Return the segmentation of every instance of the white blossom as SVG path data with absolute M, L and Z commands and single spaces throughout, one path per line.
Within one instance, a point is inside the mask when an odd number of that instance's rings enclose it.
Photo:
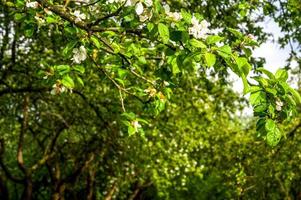
M 87 54 L 86 50 L 84 46 L 80 46 L 80 48 L 74 48 L 72 52 L 74 53 L 72 54 L 74 54 L 72 59 L 75 63 L 79 64 L 83 61 L 86 60 L 87 56 Z
M 132 125 L 137 133 L 139 127 L 140 129 L 141 127 L 140 123 L 136 120 L 135 119 L 132 123 Z
M 255 36 L 251 34 L 249 34 L 246 36 L 252 40 L 255 40 Z
M 73 13 L 75 17 L 76 17 L 75 22 L 79 22 L 86 19 L 86 15 L 85 14 L 80 12 L 81 11 L 76 11 Z
M 168 4 L 164 5 L 163 6 L 163 7 L 165 11 L 165 13 L 169 13 L 170 12 L 170 8 Z
M 277 111 L 281 111 L 282 110 L 283 102 L 278 99 L 277 101 L 276 99 L 276 109 Z
M 202 20 L 200 23 L 199 21 L 194 15 L 191 21 L 192 25 L 193 26 L 189 28 L 189 34 L 194 36 L 194 37 L 198 39 L 202 38 L 204 39 L 206 38 L 208 33 L 209 33 L 209 29 L 208 28 L 209 24 L 206 20 Z
M 156 95 L 157 91 L 155 88 L 147 88 L 149 89 L 145 89 L 144 92 L 148 93 L 150 97 L 152 97 Z
M 53 95 L 56 95 L 67 91 L 67 88 L 59 83 L 57 83 L 53 85 L 52 88 L 53 88 L 50 93 Z
M 148 12 L 144 12 L 143 14 L 139 15 L 139 20 L 142 22 L 144 22 L 149 19 L 152 18 L 152 11 Z M 141 29 L 143 26 L 142 24 L 142 26 Z
M 38 8 L 39 4 L 37 1 L 32 1 L 34 2 L 27 2 L 26 5 L 27 8 Z
M 45 20 L 43 18 L 36 16 L 34 18 L 37 20 L 38 24 L 44 24 L 45 22 Z
M 44 12 L 48 15 L 52 15 L 53 13 L 53 12 L 46 8 L 44 8 Z
M 141 15 L 143 13 L 144 9 L 143 4 L 140 2 L 136 4 L 135 9 L 137 15 Z
M 163 81 L 164 86 L 169 86 L 171 84 L 169 82 L 165 81 Z
M 181 13 L 177 12 L 168 12 L 170 13 L 166 13 L 168 17 L 169 17 L 173 20 L 175 21 L 179 21 L 183 18 L 182 17 Z
M 167 16 L 175 21 L 180 21 L 182 18 L 182 16 L 180 12 L 170 12 L 170 8 L 168 4 L 164 5 L 163 7 L 165 11 L 165 13 Z
M 193 26 L 197 26 L 199 23 L 199 21 L 194 15 L 191 20 L 191 22 Z

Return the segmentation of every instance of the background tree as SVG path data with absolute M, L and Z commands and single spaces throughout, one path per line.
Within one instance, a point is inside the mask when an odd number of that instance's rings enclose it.
M 117 1 L 49 1 L 45 0 L 31 1 L 11 1 L 1 0 L 0 102 L 1 122 L 0 159 L 0 199 L 171 199 L 280 198 L 296 198 L 301 194 L 298 185 L 299 177 L 298 118 L 294 122 L 292 117 L 297 114 L 297 104 L 301 102 L 299 94 L 286 83 L 288 76 L 287 71 L 282 69 L 273 74 L 262 68 L 262 62 L 252 58 L 252 49 L 268 37 L 255 23 L 277 11 L 275 2 L 259 1 L 246 2 L 236 1 L 205 1 L 200 5 L 195 1 Z M 227 77 L 230 69 L 241 78 L 245 93 L 251 93 L 250 102 L 257 118 L 241 120 L 236 114 L 248 103 L 230 89 Z M 251 70 L 261 75 L 254 78 L 259 84 L 251 84 L 248 76 Z M 285 135 L 294 136 L 295 140 L 283 141 Z M 255 11 L 260 12 L 254 18 L 248 14 Z M 292 7 L 290 12 L 297 8 Z

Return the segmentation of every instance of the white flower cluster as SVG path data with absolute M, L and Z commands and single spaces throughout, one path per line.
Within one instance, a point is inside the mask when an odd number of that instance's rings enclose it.
M 283 102 L 282 101 L 278 99 L 277 101 L 276 99 L 276 109 L 277 111 L 281 111 L 282 110 Z
M 84 46 L 80 46 L 80 48 L 74 48 L 72 52 L 73 52 L 73 56 L 72 60 L 76 63 L 79 64 L 83 61 L 86 60 L 87 56 L 87 54 L 86 50 Z
M 38 16 L 33 17 L 36 19 L 39 25 L 41 25 L 45 24 L 45 19 L 42 18 Z
M 167 16 L 175 21 L 180 21 L 182 18 L 182 16 L 180 12 L 170 12 L 170 8 L 168 4 L 164 5 L 163 7 L 165 11 L 165 13 Z
M 142 127 L 138 121 L 136 120 L 135 120 L 131 122 L 131 124 L 134 128 L 136 133 L 137 131 L 138 133 L 138 129 Z
M 57 95 L 63 93 L 67 91 L 67 88 L 64 86 L 59 82 L 55 83 L 52 87 L 52 89 L 50 93 L 53 95 Z
M 29 8 L 38 8 L 39 4 L 37 1 L 32 1 L 34 2 L 26 2 L 26 7 Z
M 86 19 L 86 15 L 85 14 L 80 12 L 81 11 L 74 11 L 73 15 L 76 17 L 75 22 L 77 23 L 81 21 Z
M 191 21 L 192 25 L 193 26 L 189 28 L 189 34 L 194 36 L 197 39 L 201 39 L 199 38 L 205 39 L 207 36 L 209 32 L 208 25 L 209 27 L 209 23 L 205 20 L 202 20 L 200 23 L 199 21 L 194 15 Z
M 146 94 L 147 92 L 150 97 L 154 97 L 157 93 L 157 90 L 154 88 L 147 88 L 149 89 L 145 89 L 144 91 Z

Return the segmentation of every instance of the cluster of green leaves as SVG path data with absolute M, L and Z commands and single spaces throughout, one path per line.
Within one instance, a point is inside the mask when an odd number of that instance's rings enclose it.
M 210 0 L 204 1 L 154 0 L 151 7 L 146 7 L 146 1 L 134 1 L 132 6 L 126 6 L 119 2 L 109 3 L 105 0 L 96 1 L 85 5 L 85 1 L 39 0 L 38 8 L 26 7 L 27 1 L 18 1 L 1 0 L 0 7 L 4 14 L 0 16 L 0 23 L 4 28 L 4 38 L 0 50 L 0 115 L 0 199 L 7 199 L 6 190 L 12 199 L 20 199 L 22 194 L 32 195 L 26 199 L 45 199 L 61 197 L 67 199 L 119 199 L 243 199 L 281 199 L 300 194 L 299 182 L 300 160 L 299 137 L 296 133 L 297 140 L 280 144 L 273 149 L 269 148 L 262 141 L 256 141 L 255 129 L 271 146 L 275 146 L 284 135 L 291 136 L 301 126 L 292 119 L 300 102 L 299 94 L 287 84 L 287 71 L 280 69 L 275 75 L 263 69 L 252 57 L 252 49 L 258 45 L 249 33 L 253 33 L 260 43 L 266 36 L 253 22 L 262 18 L 248 18 L 250 12 L 261 8 L 266 12 L 271 11 L 266 1 Z M 242 79 L 245 94 L 251 93 L 250 102 L 253 106 L 255 115 L 259 117 L 257 124 L 249 119 L 238 120 L 237 114 L 246 106 L 245 101 L 230 89 L 227 79 L 229 69 Z M 222 30 L 217 34 L 210 33 L 201 38 L 194 38 L 189 31 L 194 16 L 200 22 L 205 19 L 210 22 L 209 31 L 218 28 Z M 169 3 L 171 11 L 180 13 L 183 19 L 177 20 L 166 13 L 163 7 L 164 3 Z M 16 162 L 16 150 L 23 146 L 24 169 Z M 144 7 L 143 19 L 136 12 L 135 7 L 140 2 Z M 250 74 L 255 70 L 264 74 L 253 78 L 258 84 L 251 84 Z M 79 20 L 75 15 L 76 11 L 86 17 Z M 74 57 L 79 52 L 80 64 L 76 63 Z M 289 128 L 282 125 L 290 121 Z M 24 117 L 27 111 L 28 116 L 27 123 Z M 237 29 L 246 23 L 246 27 Z M 68 92 L 62 93 L 64 87 Z
M 252 78 L 258 82 L 258 85 L 249 87 L 249 92 L 251 93 L 250 98 L 250 103 L 254 109 L 254 115 L 259 117 L 257 124 L 258 135 L 264 137 L 269 145 L 274 146 L 278 144 L 282 136 L 285 136 L 285 133 L 278 128 L 277 123 L 288 122 L 297 114 L 296 105 L 301 104 L 301 98 L 298 92 L 292 88 L 287 84 L 288 74 L 286 70 L 280 69 L 274 74 L 262 68 L 259 68 L 258 71 L 263 73 L 267 76 L 266 78 L 257 76 Z

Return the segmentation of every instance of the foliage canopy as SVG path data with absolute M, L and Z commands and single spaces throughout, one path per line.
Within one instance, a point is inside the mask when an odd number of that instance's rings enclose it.
M 0 199 L 83 199 L 154 199 L 206 199 L 210 198 L 223 199 L 243 197 L 248 198 L 279 198 L 301 195 L 296 185 L 299 179 L 299 167 L 293 168 L 300 159 L 299 148 L 290 164 L 291 169 L 286 169 L 285 161 L 291 157 L 290 143 L 299 141 L 282 141 L 287 136 L 295 135 L 300 125 L 289 131 L 298 121 L 298 106 L 301 102 L 300 94 L 288 84 L 288 68 L 280 69 L 274 74 L 264 68 L 262 60 L 252 58 L 252 50 L 267 39 L 268 35 L 256 24 L 266 16 L 275 17 L 280 24 L 289 12 L 291 20 L 282 25 L 285 35 L 279 42 L 284 45 L 292 41 L 300 43 L 300 32 L 296 31 L 300 23 L 298 0 L 277 4 L 272 1 L 204 1 L 116 0 L 76 0 L 56 1 L 48 0 L 26 1 L 20 0 L 10 1 L 2 0 L 0 18 L 1 30 L 0 75 L 0 124 Z M 250 94 L 249 102 L 253 109 L 256 120 L 244 119 L 250 123 L 246 126 L 235 114 L 247 105 L 246 100 L 232 91 L 227 77 L 230 71 L 239 76 L 244 87 L 243 94 Z M 297 57 L 296 49 L 291 52 L 291 58 Z M 275 191 L 274 186 L 281 187 L 281 192 Z M 258 12 L 258 16 L 253 16 L 251 12 Z

